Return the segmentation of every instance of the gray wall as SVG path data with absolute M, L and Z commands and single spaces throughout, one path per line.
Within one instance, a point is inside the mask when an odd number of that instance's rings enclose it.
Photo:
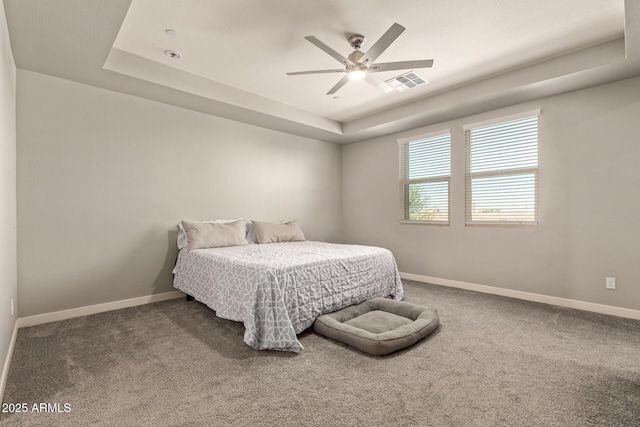
M 638 122 L 640 115 L 640 78 L 634 78 L 461 119 L 343 147 L 343 240 L 347 243 L 374 244 L 393 250 L 401 272 L 485 285 L 640 310 L 640 149 Z M 461 128 L 463 124 L 528 110 L 542 108 L 539 139 L 540 197 L 540 226 L 536 228 L 508 228 L 464 227 L 464 134 Z M 451 127 L 452 138 L 451 226 L 399 225 L 398 138 Z M 617 291 L 605 290 L 605 276 L 617 277 Z
M 18 264 L 20 317 L 171 291 L 171 270 L 176 254 L 174 225 L 181 219 L 245 217 L 264 220 L 299 219 L 308 238 L 384 246 L 393 249 L 402 272 L 474 283 L 640 310 L 640 222 L 640 169 L 636 165 L 640 152 L 635 125 L 640 114 L 640 79 L 631 79 L 343 147 L 267 130 L 23 70 L 18 70 Z M 540 199 L 541 225 L 535 229 L 464 227 L 464 151 L 463 124 L 532 109 L 543 108 L 540 124 Z M 453 134 L 450 227 L 399 225 L 398 138 L 449 127 Z M 616 276 L 619 289 L 612 291 L 604 289 L 604 276 Z M 2 259 L 11 262 L 10 243 L 2 242 L 9 256 Z M 2 138 L 10 157 L 11 137 Z
M 259 220 L 298 219 L 307 237 L 314 240 L 339 241 L 341 237 L 341 150 L 339 146 L 255 127 L 24 70 L 18 70 L 17 80 L 18 236 L 19 317 L 173 291 L 171 270 L 177 254 L 175 225 L 182 219 L 209 219 L 242 217 Z
M 17 301 L 17 276 L 16 227 L 16 69 L 11 50 L 4 9 L 2 1 L 0 1 L 0 360 L 4 361 L 10 342 L 17 314 L 11 315 L 11 300 Z

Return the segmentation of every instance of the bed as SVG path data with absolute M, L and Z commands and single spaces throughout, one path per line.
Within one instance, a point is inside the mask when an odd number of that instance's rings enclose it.
M 312 241 L 291 241 L 279 243 L 257 244 L 189 250 L 181 248 L 176 262 L 174 286 L 214 310 L 219 317 L 243 323 L 245 327 L 244 342 L 256 350 L 277 350 L 299 352 L 304 349 L 296 335 L 311 326 L 317 317 L 372 298 L 391 296 L 399 301 L 403 296 L 402 285 L 393 255 L 389 250 L 368 246 L 335 244 Z

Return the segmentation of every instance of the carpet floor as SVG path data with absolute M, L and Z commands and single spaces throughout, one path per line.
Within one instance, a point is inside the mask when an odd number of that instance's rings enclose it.
M 640 426 L 640 321 L 632 320 L 409 281 L 405 281 L 406 301 L 436 307 L 442 325 L 430 337 L 407 349 L 386 357 L 372 357 L 306 330 L 299 338 L 306 350 L 300 354 L 253 350 L 243 343 L 243 324 L 216 318 L 215 313 L 196 301 L 173 300 L 20 329 L 5 390 L 3 411 L 11 409 L 10 404 L 27 404 L 27 412 L 1 412 L 0 426 L 64 426 L 87 425 L 122 426 L 329 426 L 333 425 L 356 426 Z

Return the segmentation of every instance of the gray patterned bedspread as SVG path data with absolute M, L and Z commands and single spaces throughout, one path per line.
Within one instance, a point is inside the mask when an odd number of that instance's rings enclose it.
M 396 299 L 403 299 L 403 289 L 394 257 L 390 251 L 376 247 L 307 241 L 251 245 L 194 250 L 188 253 L 184 248 L 179 253 L 175 269 L 174 287 L 190 295 L 214 310 L 218 317 L 243 322 L 245 327 L 244 342 L 258 350 L 268 349 L 300 352 L 303 348 L 296 335 L 309 327 L 319 315 L 335 311 L 371 298 L 391 295 Z

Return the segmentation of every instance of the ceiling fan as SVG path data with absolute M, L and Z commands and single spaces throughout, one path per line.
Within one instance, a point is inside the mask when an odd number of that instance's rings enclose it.
M 373 63 L 399 36 L 406 28 L 395 22 L 372 47 L 366 52 L 359 51 L 366 38 L 360 34 L 354 34 L 348 37 L 349 43 L 355 50 L 346 58 L 313 36 L 304 37 L 310 42 L 343 64 L 346 68 L 295 72 L 286 73 L 290 75 L 321 74 L 328 73 L 347 73 L 342 79 L 328 91 L 326 95 L 333 95 L 350 80 L 357 80 L 362 79 L 386 92 L 392 91 L 391 87 L 378 77 L 374 75 L 375 72 L 421 68 L 430 68 L 433 64 L 433 60 L 421 60 L 379 63 Z

